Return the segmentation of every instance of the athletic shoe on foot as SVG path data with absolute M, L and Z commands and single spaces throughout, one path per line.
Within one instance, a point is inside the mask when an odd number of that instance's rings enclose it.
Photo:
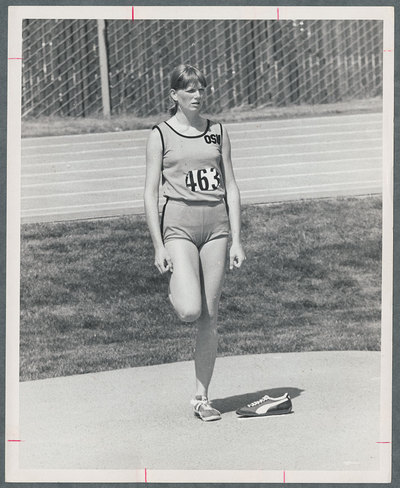
M 193 406 L 194 410 L 194 415 L 204 421 L 212 421 L 221 419 L 221 415 L 219 411 L 212 407 L 207 397 L 196 396 L 195 398 L 190 401 Z
M 282 396 L 277 398 L 273 398 L 267 395 L 263 396 L 262 398 L 243 407 L 237 410 L 236 413 L 237 414 L 244 417 L 250 417 L 263 416 L 285 414 L 290 413 L 292 409 L 292 403 L 289 395 L 290 394 L 286 393 Z

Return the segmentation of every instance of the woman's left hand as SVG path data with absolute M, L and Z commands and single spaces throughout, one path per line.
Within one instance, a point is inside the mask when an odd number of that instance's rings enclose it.
M 240 268 L 242 264 L 246 259 L 246 258 L 242 245 L 239 243 L 233 243 L 230 249 L 230 269 L 231 271 L 234 267 L 239 268 Z

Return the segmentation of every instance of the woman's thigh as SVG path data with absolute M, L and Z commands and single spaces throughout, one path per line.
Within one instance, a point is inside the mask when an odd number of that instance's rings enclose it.
M 221 293 L 226 270 L 226 262 L 228 238 L 224 237 L 222 238 L 215 239 L 204 244 L 200 251 L 200 259 L 202 288 L 203 308 L 207 307 L 208 313 L 212 316 L 216 314 L 218 310 L 218 305 Z
M 184 239 L 173 239 L 166 242 L 165 246 L 172 260 L 173 266 L 173 271 L 170 278 L 170 295 L 171 301 L 176 311 L 182 320 L 191 321 L 197 319 L 201 312 L 201 292 L 199 262 L 199 253 L 197 248 L 191 241 Z

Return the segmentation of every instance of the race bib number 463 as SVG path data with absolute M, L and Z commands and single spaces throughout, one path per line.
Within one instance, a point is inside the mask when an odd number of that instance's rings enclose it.
M 220 175 L 216 169 L 217 168 L 205 168 L 196 170 L 192 171 L 189 171 L 186 176 L 186 186 L 193 191 L 206 191 L 215 190 L 221 186 L 221 180 Z

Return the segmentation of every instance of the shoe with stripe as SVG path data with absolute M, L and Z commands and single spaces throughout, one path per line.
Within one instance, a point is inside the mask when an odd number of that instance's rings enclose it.
M 292 409 L 292 403 L 289 394 L 285 393 L 283 396 L 276 398 L 271 397 L 267 395 L 263 396 L 262 398 L 247 405 L 237 410 L 236 414 L 243 417 L 253 417 L 260 416 L 277 415 L 290 413 Z
M 219 411 L 212 407 L 207 397 L 196 396 L 195 399 L 191 400 L 191 404 L 193 405 L 194 415 L 204 421 L 212 421 L 221 419 L 221 415 Z

